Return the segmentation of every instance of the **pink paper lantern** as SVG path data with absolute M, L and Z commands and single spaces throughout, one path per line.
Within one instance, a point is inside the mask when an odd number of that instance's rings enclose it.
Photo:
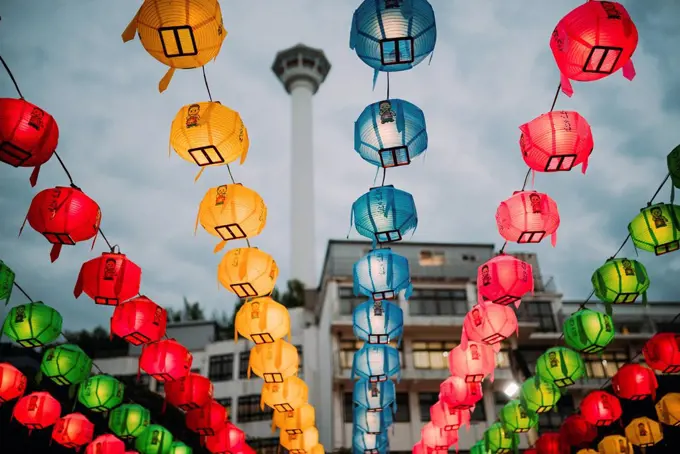
M 547 195 L 533 190 L 531 191 L 517 191 L 509 198 L 501 203 L 497 210 L 496 215 L 497 226 L 500 234 L 505 240 L 522 244 L 527 243 L 539 243 L 547 236 L 551 235 L 551 244 L 555 247 L 557 231 L 560 223 L 559 211 L 556 202 Z
M 483 395 L 482 390 L 481 383 L 468 383 L 462 377 L 452 376 L 442 382 L 440 386 L 439 401 L 453 410 L 457 409 L 464 410 L 469 410 L 474 408 L 475 404 L 481 400 Z
M 458 430 L 463 424 L 469 428 L 471 416 L 470 414 L 470 410 L 463 410 L 450 408 L 449 406 L 438 400 L 435 404 L 430 407 L 430 417 L 433 424 L 441 429 L 445 431 Z
M 465 349 L 460 344 L 450 351 L 448 357 L 449 370 L 452 375 L 462 377 L 467 382 L 482 382 L 485 377 L 490 375 L 493 382 L 493 372 L 495 368 L 495 353 L 492 347 L 484 343 L 470 341 Z
M 431 421 L 421 428 L 421 438 L 424 445 L 435 450 L 446 450 L 453 445 L 458 443 L 458 433 L 456 430 L 450 431 L 446 431 L 436 426 Z
M 447 454 L 449 449 L 434 449 L 425 445 L 421 439 L 412 447 L 412 454 Z
M 495 351 L 500 351 L 500 342 L 508 338 L 518 331 L 518 322 L 514 310 L 507 306 L 482 302 L 477 304 L 466 314 L 463 325 L 463 331 L 461 335 L 461 345 L 463 349 L 467 349 L 468 341 L 473 341 L 492 345 Z
M 530 292 L 534 292 L 534 283 L 532 266 L 528 263 L 518 259 L 512 256 L 501 253 L 501 254 L 487 261 L 478 268 L 477 283 L 479 294 L 485 299 L 497 304 L 506 305 L 514 303 L 516 307 L 519 307 L 521 297 Z

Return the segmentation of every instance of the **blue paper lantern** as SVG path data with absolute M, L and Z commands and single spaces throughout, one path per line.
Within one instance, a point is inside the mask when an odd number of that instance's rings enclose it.
M 391 340 L 398 339 L 399 346 L 403 332 L 403 310 L 395 304 L 384 301 L 377 301 L 369 300 L 357 306 L 353 312 L 353 330 L 355 337 L 372 344 L 388 344 Z
M 388 380 L 391 377 L 396 377 L 398 382 L 400 380 L 401 370 L 399 353 L 397 349 L 389 345 L 381 344 L 364 344 L 362 348 L 355 352 L 353 359 L 352 374 L 352 379 L 358 376 L 371 382 L 380 382 Z
M 398 99 L 390 99 L 377 102 L 366 107 L 355 123 L 354 132 L 354 148 L 364 160 L 376 166 L 386 168 L 407 165 L 416 157 L 424 152 L 428 145 L 428 139 L 424 114 L 420 108 L 406 101 Z
M 392 412 L 381 412 L 369 411 L 361 407 L 355 407 L 353 410 L 353 419 L 354 427 L 359 430 L 371 434 L 379 434 L 386 431 L 393 424 L 393 416 Z
M 373 240 L 374 247 L 379 243 L 387 243 L 401 240 L 409 232 L 415 230 L 418 222 L 416 209 L 413 196 L 407 192 L 395 189 L 393 185 L 389 185 L 372 188 L 367 193 L 358 198 L 352 205 L 352 217 L 354 226 L 359 234 Z
M 410 277 L 409 263 L 406 258 L 393 252 L 388 248 L 372 250 L 353 265 L 353 289 L 355 296 L 364 295 L 376 301 L 397 298 L 398 294 L 403 291 L 405 300 L 409 298 L 413 289 Z
M 355 382 L 353 390 L 353 402 L 356 406 L 361 407 L 370 411 L 388 411 L 390 406 L 393 413 L 397 411 L 396 394 L 396 388 L 394 382 L 390 381 L 385 381 L 376 383 L 372 383 L 364 379 Z
M 387 433 L 383 432 L 379 434 L 370 434 L 362 431 L 354 427 L 353 432 L 353 452 L 359 454 L 375 454 L 380 453 L 380 454 L 388 452 L 389 448 L 389 443 Z

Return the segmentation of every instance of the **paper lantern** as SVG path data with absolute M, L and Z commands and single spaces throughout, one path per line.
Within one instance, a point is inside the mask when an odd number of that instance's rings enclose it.
M 355 382 L 353 388 L 353 404 L 372 411 L 391 411 L 396 412 L 396 388 L 394 382 L 389 380 L 381 382 L 373 383 L 365 379 L 360 379 Z M 392 409 L 388 409 L 391 405 Z
M 411 281 L 408 260 L 404 257 L 395 253 L 389 248 L 382 248 L 372 250 L 353 265 L 353 289 L 355 296 L 364 295 L 376 301 L 397 298 L 399 293 L 403 293 L 405 299 L 409 298 L 413 289 Z
M 563 333 L 566 344 L 573 349 L 581 353 L 587 353 L 591 354 L 601 352 L 615 338 L 615 332 L 611 316 L 585 308 L 582 308 L 570 316 L 563 324 Z
M 578 113 L 574 111 L 553 111 L 544 114 L 521 126 L 520 147 L 524 161 L 533 171 L 545 172 L 568 171 L 577 165 L 582 164 L 582 173 L 586 172 L 589 158 L 594 146 L 591 128 L 587 121 Z
M 10 299 L 15 279 L 15 274 L 12 269 L 0 260 L 0 301 L 4 300 L 7 305 Z
M 389 345 L 383 344 L 364 344 L 360 350 L 356 351 L 353 358 L 352 373 L 352 379 L 357 377 L 369 380 L 369 382 L 379 382 L 387 380 L 394 376 L 399 382 L 401 375 L 401 366 L 399 353 L 397 349 Z
M 624 437 L 620 435 L 608 435 L 601 440 L 598 444 L 598 448 L 599 454 L 634 454 L 634 449 L 632 444 Z
M 479 294 L 485 299 L 497 304 L 508 305 L 514 303 L 519 308 L 520 300 L 525 294 L 534 291 L 534 283 L 532 267 L 529 263 L 520 260 L 512 256 L 501 253 L 501 254 L 487 261 L 478 268 L 477 279 L 477 286 Z
M 59 136 L 58 125 L 51 115 L 35 105 L 28 102 L 23 99 L 0 98 L 0 161 L 15 167 L 34 167 L 30 177 L 31 187 L 36 185 L 41 165 L 50 159 L 57 147 Z
M 599 451 L 597 450 L 592 449 L 588 448 L 584 448 L 577 451 L 576 454 L 599 454 Z M 625 454 L 629 451 L 624 450 L 623 453 Z
M 100 374 L 92 376 L 80 384 L 78 392 L 78 401 L 85 407 L 94 412 L 107 412 L 121 404 L 124 396 L 124 384 L 112 376 Z
M 279 269 L 274 259 L 268 254 L 255 247 L 247 247 L 245 248 L 235 248 L 228 251 L 218 265 L 218 280 L 220 284 L 240 298 L 259 297 L 271 294 L 274 288 L 279 273 Z
M 311 448 L 319 443 L 319 435 L 318 430 L 314 427 L 310 427 L 297 434 L 291 435 L 284 432 L 281 432 L 279 439 L 280 441 L 280 445 L 291 454 L 306 454 Z
M 170 134 L 170 147 L 183 159 L 197 165 L 202 168 L 196 178 L 197 180 L 205 168 L 211 166 L 224 166 L 240 158 L 240 164 L 244 163 L 247 156 L 249 145 L 248 133 L 239 113 L 219 103 L 220 102 L 198 102 L 183 106 L 179 111 L 172 122 Z
M 484 378 L 491 375 L 493 381 L 493 373 L 495 366 L 495 353 L 492 347 L 484 343 L 469 341 L 466 349 L 459 345 L 452 349 L 447 356 L 450 374 L 464 378 L 466 382 L 482 382 Z
M 94 432 L 94 424 L 88 420 L 85 416 L 80 413 L 73 413 L 60 418 L 55 425 L 52 434 L 52 439 L 64 447 L 78 449 L 82 446 L 92 441 Z
M 352 438 L 353 446 L 354 453 L 374 454 L 385 453 L 389 448 L 389 441 L 386 432 L 379 434 L 370 434 L 354 429 Z
M 488 453 L 484 440 L 478 440 L 470 449 L 470 454 L 488 454 Z M 426 454 L 428 453 L 424 453 L 422 454 Z M 525 452 L 526 454 L 526 449 Z
M 551 244 L 555 247 L 557 231 L 560 223 L 559 211 L 556 202 L 547 195 L 533 190 L 531 191 L 515 191 L 512 196 L 500 204 L 496 213 L 496 220 L 499 233 L 506 241 L 521 243 L 539 243 L 547 236 L 551 236 Z
M 663 434 L 661 426 L 659 423 L 647 417 L 639 417 L 631 420 L 631 421 L 625 428 L 626 438 L 634 445 L 644 448 L 653 446 L 663 440 Z
M 563 452 L 560 444 L 562 443 L 561 438 L 559 433 L 552 432 L 552 433 L 542 433 L 535 443 L 535 447 L 538 453 L 545 454 L 560 454 Z
M 599 80 L 623 68 L 623 76 L 630 80 L 634 79 L 635 71 L 631 58 L 638 44 L 638 32 L 629 14 L 620 3 L 607 1 L 588 2 L 575 8 L 559 21 L 551 36 L 550 47 L 560 72 L 562 91 L 569 97 L 573 92 L 570 80 L 585 82 Z
M 628 230 L 635 247 L 644 251 L 653 252 L 658 256 L 680 249 L 680 206 L 671 204 L 658 203 L 641 209 L 639 214 L 629 223 Z
M 622 414 L 622 409 L 619 400 L 614 396 L 604 391 L 597 390 L 591 392 L 583 398 L 580 404 L 581 415 L 591 424 L 595 426 L 607 426 L 618 420 Z
M 250 351 L 247 375 L 250 377 L 251 371 L 259 377 L 264 379 L 265 383 L 282 383 L 285 378 L 296 375 L 299 367 L 299 355 L 296 347 L 283 339 L 279 339 L 272 343 L 255 345 Z
M 680 188 L 680 144 L 671 151 L 667 157 L 667 164 L 671 181 L 674 188 Z M 671 201 L 674 199 L 672 197 Z
M 469 429 L 470 423 L 471 415 L 469 410 L 454 409 L 450 407 L 443 402 L 439 400 L 430 407 L 430 418 L 433 424 L 445 431 L 458 430 L 462 425 L 466 425 Z
M 500 342 L 508 338 L 518 330 L 518 322 L 514 311 L 511 307 L 494 304 L 486 304 L 482 303 L 474 306 L 466 315 L 463 324 L 463 331 L 461 337 L 461 347 L 467 349 L 468 340 L 493 345 L 495 350 L 499 350 L 500 346 Z
M 215 247 L 214 252 L 219 252 L 225 246 L 227 241 L 250 238 L 259 235 L 266 225 L 267 213 L 267 208 L 260 194 L 238 183 L 218 186 L 209 189 L 200 204 L 196 224 L 200 223 L 205 230 L 212 235 L 220 238 L 221 242 Z
M 364 160 L 378 167 L 387 168 L 408 165 L 413 159 L 421 154 L 427 149 L 428 141 L 425 118 L 421 109 L 409 102 L 399 99 L 388 99 L 371 104 L 365 108 L 354 124 L 354 148 Z
M 605 303 L 607 313 L 611 315 L 611 303 L 634 303 L 640 294 L 643 296 L 643 300 L 646 304 L 646 292 L 650 285 L 650 281 L 645 267 L 638 261 L 625 258 L 621 259 L 610 259 L 603 265 L 596 270 L 591 279 L 594 289 L 594 293 L 599 299 Z
M 565 347 L 554 347 L 547 350 L 537 359 L 536 366 L 536 374 L 544 381 L 553 382 L 557 387 L 561 388 L 573 385 L 576 381 L 585 376 L 586 372 L 584 363 L 580 355 L 574 351 Z
M 499 414 L 500 421 L 505 431 L 511 433 L 525 433 L 527 432 L 538 424 L 538 415 L 532 412 L 528 412 L 521 404 L 519 400 L 510 400 L 501 410 Z
M 0 404 L 10 401 L 22 396 L 26 389 L 27 379 L 24 374 L 11 364 L 3 362 L 4 363 L 0 363 Z
M 227 33 L 224 28 L 220 6 L 217 0 L 189 0 L 182 2 L 166 2 L 158 0 L 145 0 L 135 16 L 121 35 L 124 43 L 130 41 L 137 35 L 145 50 L 158 61 L 170 68 L 158 84 L 159 93 L 166 90 L 176 69 L 189 69 L 203 66 L 217 57 Z
M 381 412 L 371 411 L 361 407 L 354 407 L 353 412 L 353 421 L 354 427 L 367 433 L 378 434 L 388 429 L 393 423 L 393 413 L 380 411 Z
M 146 431 L 150 424 L 151 420 L 150 411 L 141 405 L 135 404 L 123 404 L 113 410 L 109 415 L 108 426 L 111 431 L 122 439 L 131 439 L 139 437 L 142 433 Z
M 505 431 L 501 423 L 497 422 L 490 426 L 484 433 L 484 441 L 490 454 L 509 454 L 513 452 L 519 444 L 519 435 Z
M 144 371 L 158 381 L 165 382 L 182 379 L 187 376 L 191 368 L 193 357 L 189 350 L 173 339 L 166 339 L 159 341 L 144 345 L 139 361 L 140 369 Z
M 446 405 L 451 409 L 469 410 L 473 408 L 477 402 L 481 400 L 483 396 L 481 383 L 466 382 L 463 378 L 455 376 L 449 377 L 440 384 L 439 401 Z
M 429 447 L 436 450 L 448 450 L 448 448 L 458 442 L 458 431 L 447 431 L 435 426 L 431 421 L 422 427 L 421 432 L 421 438 L 424 444 Z
M 122 338 L 131 344 L 137 346 L 160 340 L 166 334 L 167 318 L 167 311 L 145 296 L 140 296 L 120 304 L 116 307 L 111 318 L 110 327 L 111 334 Z
M 309 404 L 305 404 L 294 410 L 289 412 L 277 412 L 273 414 L 272 430 L 273 432 L 277 428 L 290 435 L 301 434 L 304 429 L 315 426 L 315 410 L 313 406 Z
M 520 403 L 527 411 L 539 414 L 550 411 L 557 403 L 561 396 L 560 388 L 550 381 L 544 381 L 539 378 L 534 376 L 526 380 L 522 385 L 520 389 Z
M 235 447 L 245 444 L 245 433 L 228 421 L 222 430 L 214 435 L 205 437 L 205 447 L 211 454 L 231 454 L 234 450 Z
M 94 300 L 96 304 L 115 306 L 139 294 L 141 278 L 141 268 L 127 258 L 125 254 L 109 252 L 105 252 L 99 257 L 89 260 L 82 265 L 74 290 L 74 295 L 77 299 L 83 292 Z
M 392 184 L 373 188 L 359 198 L 352 204 L 352 215 L 354 227 L 359 234 L 373 241 L 373 248 L 378 243 L 386 243 L 400 241 L 407 233 L 415 230 L 418 222 L 417 214 L 413 196 L 407 192 L 396 189 Z
M 60 416 L 61 410 L 61 406 L 59 402 L 47 392 L 34 392 L 20 398 L 15 405 L 12 411 L 13 418 L 26 427 L 31 430 L 36 429 L 44 429 L 56 423 Z
M 40 347 L 55 341 L 61 334 L 63 319 L 59 312 L 39 301 L 38 301 L 12 307 L 3 322 L 3 333 L 11 339 L 23 347 L 29 348 Z
M 50 255 L 52 263 L 59 257 L 63 245 L 74 245 L 78 242 L 86 241 L 93 238 L 92 247 L 95 243 L 101 220 L 101 211 L 97 203 L 76 187 L 61 187 L 57 186 L 40 192 L 33 198 L 24 222 L 20 230 L 20 236 L 27 221 L 34 230 L 41 234 L 53 245 Z
M 290 338 L 290 316 L 287 308 L 269 297 L 262 297 L 245 302 L 236 314 L 234 319 L 235 329 L 235 337 L 239 334 L 257 344 L 265 344 L 272 343 L 287 336 Z
M 72 385 L 80 383 L 87 379 L 92 369 L 92 360 L 79 346 L 72 344 L 64 344 L 49 348 L 50 349 L 46 350 L 41 361 L 40 370 L 43 376 L 49 378 L 59 385 Z
M 353 314 L 353 334 L 359 339 L 371 344 L 387 344 L 396 338 L 400 343 L 403 332 L 403 310 L 398 306 L 387 301 L 377 301 L 369 300 L 355 307 Z
M 113 435 L 109 434 L 105 434 L 97 437 L 86 448 L 85 454 L 125 454 L 126 451 L 124 442 Z
M 297 377 L 293 376 L 284 379 L 283 383 L 264 383 L 261 394 L 261 399 L 260 406 L 263 410 L 265 405 L 279 412 L 290 412 L 302 406 L 308 402 L 308 388 L 305 382 Z
M 656 376 L 652 370 L 639 364 L 626 364 L 618 369 L 611 382 L 614 393 L 620 398 L 634 400 L 641 400 L 650 397 L 654 400 L 656 399 L 656 392 L 658 385 Z
M 308 451 L 309 454 L 325 454 L 325 450 L 322 444 L 318 443 L 310 448 Z
M 573 414 L 564 419 L 560 428 L 560 436 L 563 443 L 572 446 L 583 446 L 588 445 L 594 441 L 597 438 L 598 434 L 596 427 L 591 424 L 582 416 L 578 414 Z
M 172 433 L 162 426 L 156 424 L 152 424 L 135 439 L 135 448 L 142 454 L 166 454 L 170 449 L 174 440 Z
M 213 397 L 214 387 L 212 382 L 207 378 L 199 374 L 191 372 L 185 378 L 178 380 L 167 382 L 164 387 L 165 397 L 167 402 L 185 411 L 196 409 L 202 407 L 210 402 Z
M 204 406 L 197 409 L 189 410 L 186 414 L 186 424 L 189 429 L 201 435 L 213 435 L 223 429 L 227 420 L 228 416 L 227 410 L 224 406 L 213 400 Z
M 680 393 L 668 393 L 660 399 L 655 406 L 658 418 L 659 421 L 667 425 L 674 426 L 680 426 Z
M 657 333 L 648 340 L 642 350 L 645 361 L 648 366 L 654 370 L 667 374 L 671 374 L 680 372 L 680 334 L 670 333 Z
M 184 443 L 179 441 L 174 441 L 171 446 L 170 449 L 169 454 L 193 454 L 193 449 Z

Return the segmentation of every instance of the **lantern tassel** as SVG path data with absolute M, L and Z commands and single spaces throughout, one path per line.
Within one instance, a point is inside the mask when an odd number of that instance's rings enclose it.
M 552 247 L 554 247 L 556 246 L 557 238 L 557 231 L 555 231 L 551 236 L 551 243 Z
M 375 69 L 374 71 L 373 78 L 372 87 L 373 91 L 375 90 L 379 73 L 379 70 Z
M 636 74 L 636 72 L 632 59 L 629 59 L 623 67 L 622 70 L 623 77 L 630 81 L 631 81 L 635 78 Z
M 217 253 L 223 250 L 223 249 L 227 243 L 227 241 L 225 240 L 223 240 L 216 245 L 213 251 L 215 253 Z
M 141 7 L 135 15 L 121 35 L 121 37 L 124 43 L 133 40 L 137 32 L 137 28 L 138 18 L 140 13 Z
M 561 89 L 564 94 L 568 97 L 572 97 L 574 92 L 573 88 L 570 81 L 565 75 L 561 73 L 560 78 Z
M 531 172 L 532 176 L 531 181 L 531 188 L 534 189 L 535 187 L 535 177 L 536 173 L 535 170 L 532 169 Z
M 53 263 L 59 258 L 61 250 L 63 245 L 61 244 L 53 244 L 50 254 L 50 258 L 52 263 Z
M 201 168 L 197 174 L 194 179 L 194 182 L 197 182 L 200 178 L 206 167 L 201 167 Z
M 31 185 L 31 187 L 35 187 L 36 186 L 41 167 L 41 165 L 37 165 L 39 166 L 35 166 L 30 176 L 29 181 Z
M 675 193 L 675 186 L 673 185 L 671 185 L 671 190 L 670 203 L 672 204 L 674 203 Z
M 162 93 L 167 89 L 172 78 L 175 72 L 175 68 L 170 68 L 159 82 L 158 87 L 159 92 Z

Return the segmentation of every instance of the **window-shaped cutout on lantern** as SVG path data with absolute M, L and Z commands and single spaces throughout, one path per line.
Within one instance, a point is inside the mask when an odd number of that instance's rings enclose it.
M 158 31 L 164 55 L 169 58 L 198 55 L 198 51 L 195 38 L 192 27 L 187 25 L 180 26 L 160 27 Z
M 519 244 L 534 243 L 540 243 L 546 234 L 546 231 L 526 231 L 521 233 L 521 234 L 517 241 Z
M 389 338 L 387 334 L 381 334 L 377 335 L 371 334 L 368 338 L 368 343 L 371 344 L 388 344 L 389 342 Z
M 634 303 L 639 296 L 641 294 L 637 292 L 632 292 L 634 293 L 619 293 L 616 297 L 613 302 L 616 303 Z
M 614 70 L 623 51 L 623 48 L 619 47 L 601 46 L 593 46 L 586 60 L 582 70 L 583 72 L 588 73 L 611 74 Z
M 379 153 L 381 164 L 383 168 L 387 168 L 400 166 L 409 165 L 411 161 L 410 158 L 408 148 L 407 146 L 396 146 L 398 147 L 385 148 L 380 150 Z
M 394 291 L 392 290 L 388 290 L 390 291 L 376 292 L 373 293 L 373 297 L 374 301 L 378 301 L 389 300 L 395 299 L 396 296 Z
M 239 225 L 240 224 L 229 224 L 225 225 L 221 225 L 215 226 L 215 230 L 222 239 L 226 241 L 237 239 L 242 239 L 247 237 L 247 235 Z
M 283 375 L 281 373 L 275 372 L 277 373 L 265 373 L 263 374 L 263 378 L 265 383 L 283 383 L 284 379 Z
M 263 344 L 272 343 L 276 340 L 268 333 L 252 333 L 251 335 L 251 339 L 256 345 Z
M 290 412 L 294 411 L 294 408 L 288 403 L 281 403 L 279 404 L 275 404 L 274 407 L 275 410 L 281 412 Z
M 232 290 L 239 298 L 254 297 L 258 296 L 257 292 L 251 284 L 246 282 L 246 283 L 229 284 Z
M 225 160 L 222 155 L 217 148 L 213 145 L 206 146 L 193 148 L 188 149 L 187 151 L 197 165 L 202 167 L 205 166 L 218 164 L 225 163 Z
M 665 244 L 656 246 L 655 249 L 655 253 L 658 257 L 658 255 L 663 255 L 667 253 L 677 251 L 680 247 L 680 241 L 676 240 Z
M 568 171 L 572 169 L 576 160 L 577 156 L 576 154 L 567 154 L 565 155 L 560 155 L 552 156 L 549 158 L 545 168 L 545 172 Z
M 14 167 L 18 167 L 28 160 L 32 155 L 31 153 L 19 147 L 8 141 L 3 141 L 0 145 L 0 161 L 4 162 Z
M 41 232 L 46 239 L 52 244 L 71 245 L 75 245 L 75 242 L 68 233 L 46 232 Z
M 375 232 L 376 239 L 378 243 L 386 243 L 400 241 L 402 238 L 401 232 L 398 230 L 391 230 L 383 232 Z
M 381 63 L 386 66 L 400 64 L 406 64 L 413 63 L 415 59 L 413 50 L 414 48 L 414 37 L 401 37 L 403 38 L 384 39 L 380 40 L 380 45 Z

